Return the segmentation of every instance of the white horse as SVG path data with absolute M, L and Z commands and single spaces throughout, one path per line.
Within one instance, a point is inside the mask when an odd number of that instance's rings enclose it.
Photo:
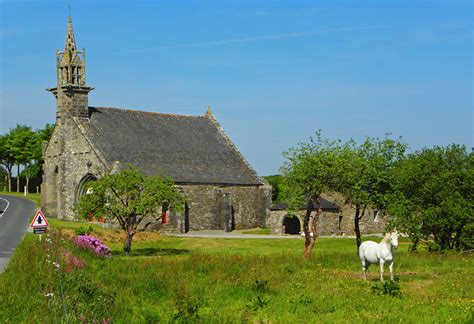
M 359 257 L 361 262 L 362 268 L 362 275 L 364 280 L 366 280 L 366 272 L 370 264 L 379 264 L 380 268 L 380 280 L 383 281 L 384 264 L 387 263 L 389 264 L 390 273 L 390 277 L 393 282 L 393 271 L 394 253 L 398 246 L 398 239 L 397 230 L 390 232 L 386 234 L 382 241 L 378 243 L 371 241 L 367 241 L 363 242 L 359 248 Z

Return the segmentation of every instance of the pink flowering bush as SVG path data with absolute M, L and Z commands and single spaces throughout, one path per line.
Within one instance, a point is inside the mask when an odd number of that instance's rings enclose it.
M 110 248 L 105 245 L 104 245 L 102 241 L 90 235 L 80 235 L 76 237 L 75 244 L 80 248 L 86 249 L 90 251 L 96 255 L 100 257 L 106 257 L 106 258 L 111 256 L 111 252 Z
M 84 267 L 85 265 L 86 264 L 84 260 L 80 259 L 73 255 L 67 250 L 63 249 L 62 252 L 63 259 L 65 262 L 65 266 L 66 266 L 65 270 L 66 272 L 70 272 L 77 268 L 79 269 Z

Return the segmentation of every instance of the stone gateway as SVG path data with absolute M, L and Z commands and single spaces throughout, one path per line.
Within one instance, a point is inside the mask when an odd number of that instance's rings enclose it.
M 202 116 L 189 116 L 155 113 L 104 107 L 89 107 L 87 94 L 94 89 L 86 84 L 85 49 L 77 50 L 70 16 L 68 18 L 65 49 L 56 53 L 57 65 L 57 87 L 48 89 L 57 99 L 56 125 L 51 140 L 43 146 L 44 174 L 42 189 L 42 210 L 49 216 L 67 220 L 75 220 L 74 206 L 87 191 L 87 183 L 111 172 L 116 172 L 131 165 L 140 168 L 145 175 L 164 175 L 170 177 L 189 199 L 183 216 L 168 214 L 166 228 L 181 231 L 211 229 L 230 230 L 265 226 L 271 203 L 271 186 L 256 174 L 220 126 L 210 109 Z

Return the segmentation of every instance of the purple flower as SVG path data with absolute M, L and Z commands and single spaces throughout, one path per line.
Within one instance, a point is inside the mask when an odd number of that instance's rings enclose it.
M 80 235 L 76 237 L 75 244 L 80 248 L 86 249 L 92 252 L 96 255 L 102 257 L 109 257 L 111 256 L 111 252 L 110 248 L 105 245 L 104 245 L 102 241 L 90 235 Z

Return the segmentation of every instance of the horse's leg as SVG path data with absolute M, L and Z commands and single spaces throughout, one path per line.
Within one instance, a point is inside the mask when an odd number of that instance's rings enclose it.
M 366 262 L 365 260 L 361 260 L 362 268 L 362 277 L 365 281 L 366 279 L 366 273 L 367 269 Z
M 393 282 L 394 279 L 393 274 L 393 262 L 394 261 L 390 262 L 389 266 L 390 272 L 390 278 Z
M 379 262 L 380 268 L 380 279 L 383 283 L 384 280 L 383 278 L 384 266 L 384 261 L 382 258 Z

